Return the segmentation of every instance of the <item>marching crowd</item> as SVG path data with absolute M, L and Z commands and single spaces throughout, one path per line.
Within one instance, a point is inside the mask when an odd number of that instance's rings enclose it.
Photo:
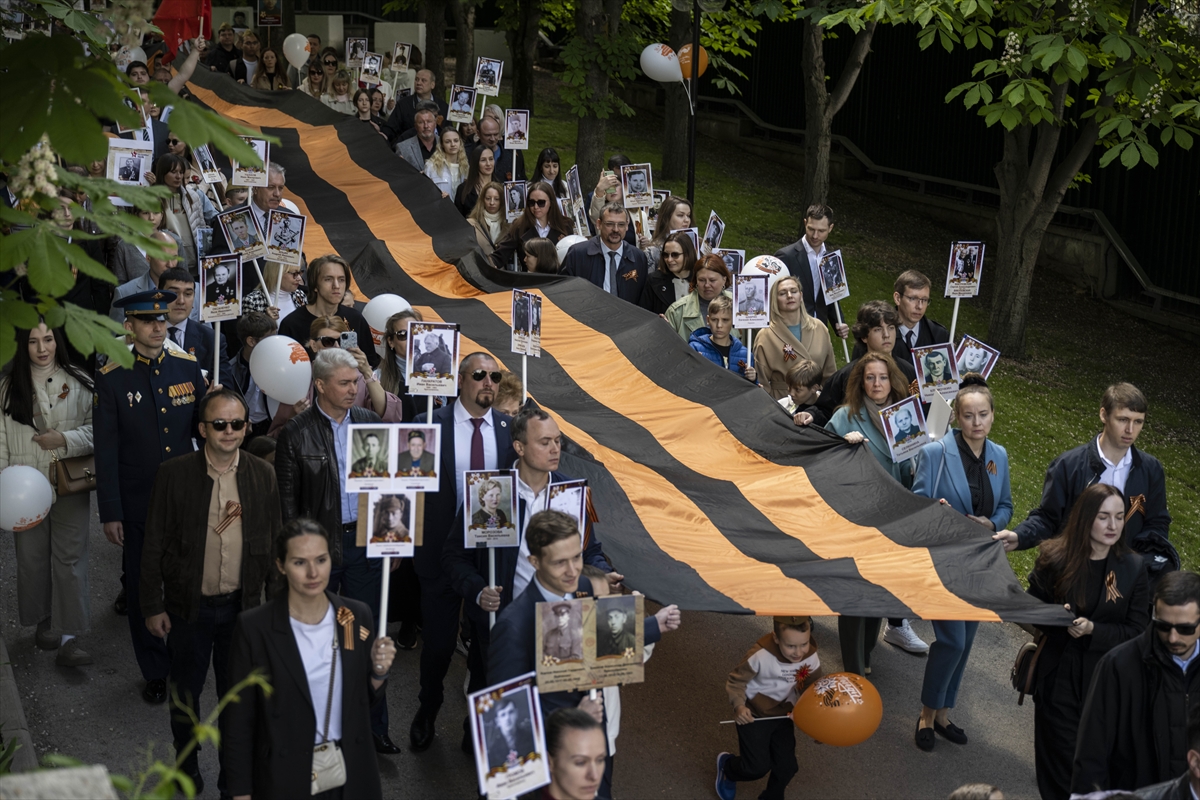
M 94 458 L 99 519 L 107 540 L 123 548 L 122 590 L 113 607 L 127 618 L 147 703 L 171 702 L 171 738 L 199 792 L 204 784 L 190 728 L 211 666 L 221 696 L 259 668 L 272 676 L 273 694 L 251 685 L 223 715 L 218 787 L 223 797 L 375 797 L 382 793 L 375 754 L 395 755 L 386 699 L 395 648 L 420 648 L 419 708 L 408 729 L 413 753 L 430 748 L 454 650 L 466 648 L 470 692 L 533 670 L 535 604 L 628 590 L 594 530 L 545 507 L 548 486 L 570 478 L 559 471 L 561 433 L 552 415 L 521 404 L 521 383 L 485 352 L 470 353 L 457 366 L 458 393 L 427 415 L 406 389 L 407 322 L 422 319 L 416 308 L 387 319 L 382 356 L 371 347 L 342 346 L 347 331 L 369 344 L 372 335 L 351 293 L 352 266 L 337 255 L 315 257 L 302 268 L 263 261 L 264 282 L 247 295 L 233 335 L 220 337 L 197 317 L 197 232 L 225 206 L 244 205 L 257 215 L 285 206 L 286 170 L 271 162 L 268 187 L 218 191 L 198 180 L 190 148 L 171 134 L 169 109 L 152 109 L 156 180 L 174 192 L 158 212 L 137 211 L 171 255 L 165 259 L 117 240 L 82 243 L 122 279 L 113 295 L 80 272 L 73 300 L 124 322 L 136 361 L 128 370 L 74 353 L 61 328 L 20 329 L 16 354 L 0 385 L 0 467 L 28 464 L 55 478 L 69 460 Z M 893 297 L 862 303 L 849 326 L 830 317 L 817 273 L 835 217 L 826 205 L 807 209 L 804 237 L 775 255 L 788 269 L 769 287 L 770 325 L 747 346 L 732 325 L 731 273 L 721 257 L 698 254 L 691 236 L 692 207 L 677 196 L 663 202 L 655 236 L 637 235 L 615 179 L 602 174 L 588 202 L 592 238 L 569 247 L 561 261 L 555 245 L 575 231 L 558 204 L 567 195 L 556 150 L 545 148 L 536 159 L 522 214 L 510 224 L 504 214 L 503 181 L 527 180 L 522 152 L 504 149 L 497 105 L 472 124 L 443 125 L 447 110 L 430 71 L 385 67 L 381 87 L 355 90 L 336 52 L 311 35 L 312 62 L 296 72 L 254 36 L 222 25 L 213 48 L 198 42 L 176 74 L 135 61 L 126 71 L 133 85 L 159 79 L 177 91 L 200 63 L 256 88 L 302 91 L 373 126 L 397 153 L 451 197 L 496 267 L 574 276 L 656 315 L 697 354 L 764 390 L 798 426 L 821 426 L 866 449 L 894 481 L 963 515 L 1006 550 L 1039 548 L 1028 592 L 1071 612 L 1071 625 L 1041 628 L 1028 674 L 1034 702 L 1037 783 L 1045 800 L 1103 789 L 1180 800 L 1200 793 L 1200 575 L 1177 570 L 1162 464 L 1135 444 L 1149 411 L 1146 397 L 1128 382 L 1107 387 L 1099 400 L 1099 433 L 1049 464 L 1040 505 L 1014 526 L 1008 453 L 991 438 L 997 402 L 982 375 L 966 373 L 954 400 L 955 429 L 908 461 L 894 462 L 878 411 L 916 392 L 912 349 L 949 341 L 949 331 L 926 316 L 932 281 L 914 269 L 897 276 Z M 349 424 L 381 421 L 437 424 L 442 438 L 440 486 L 426 497 L 422 543 L 413 558 L 394 561 L 388 617 L 396 635 L 377 629 L 383 565 L 357 543 L 358 498 L 344 483 Z M 809 617 L 778 617 L 727 679 L 741 752 L 717 756 L 716 793 L 732 799 L 738 782 L 770 777 L 761 798 L 780 798 L 797 770 L 793 724 L 782 716 L 821 672 L 796 669 L 818 651 Z M 93 662 L 79 640 L 89 631 L 89 491 L 59 481 L 49 518 L 15 535 L 19 620 L 59 665 L 80 668 Z M 934 642 L 922 642 L 907 620 L 841 616 L 838 631 L 843 670 L 868 676 L 877 639 L 927 657 L 914 744 L 932 752 L 938 739 L 965 746 L 969 735 L 952 721 L 978 622 L 933 621 Z M 552 783 L 542 796 L 563 800 L 611 796 L 620 694 L 542 693 Z M 462 546 L 463 471 L 515 468 L 522 545 L 499 550 L 493 586 L 485 557 Z M 254 347 L 278 332 L 304 344 L 313 357 L 312 389 L 295 405 L 277 404 L 256 385 L 249 366 Z M 679 609 L 668 605 L 645 619 L 647 645 L 681 626 Z M 69 210 L 88 198 L 64 190 L 55 219 L 64 228 L 85 227 Z M 832 337 L 855 340 L 853 359 L 838 370 Z M 328 765 L 335 750 L 345 774 Z M 462 749 L 473 748 L 465 720 Z M 631 162 L 615 154 L 608 170 Z

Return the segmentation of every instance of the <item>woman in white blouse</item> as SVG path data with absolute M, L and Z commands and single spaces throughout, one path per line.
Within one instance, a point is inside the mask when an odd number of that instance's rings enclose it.
M 454 197 L 459 186 L 468 174 L 469 164 L 461 136 L 453 127 L 448 126 L 440 132 L 440 137 L 432 155 L 425 163 L 424 172 L 439 188 L 445 197 Z

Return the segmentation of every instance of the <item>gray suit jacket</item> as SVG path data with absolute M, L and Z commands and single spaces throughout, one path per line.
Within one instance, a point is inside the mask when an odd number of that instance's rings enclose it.
M 414 136 L 407 139 L 401 140 L 396 146 L 395 150 L 397 154 L 411 165 L 419 172 L 423 172 L 424 168 L 425 162 L 418 138 Z

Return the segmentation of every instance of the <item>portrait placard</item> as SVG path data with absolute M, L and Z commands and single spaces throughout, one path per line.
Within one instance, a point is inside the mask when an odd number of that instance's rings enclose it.
M 582 540 L 586 530 L 587 481 L 582 479 L 550 484 L 546 508 L 564 513 L 576 519 Z
M 648 163 L 622 165 L 620 169 L 620 178 L 622 186 L 624 207 L 628 209 L 650 207 L 654 203 L 653 189 L 652 165 Z
M 303 266 L 302 253 L 306 224 L 306 216 L 292 213 L 281 207 L 269 211 L 270 226 L 266 238 L 266 259 L 288 266 Z
M 364 54 L 361 70 L 359 77 L 359 82 L 368 86 L 375 86 L 381 84 L 381 73 L 383 66 L 383 58 L 382 54 L 368 52 Z
M 389 491 L 392 487 L 392 475 L 394 468 L 393 426 L 368 423 L 366 424 L 351 424 L 346 442 L 344 485 L 346 493 L 376 491 Z
M 258 0 L 257 9 L 257 27 L 260 28 L 281 26 L 283 13 L 279 0 Z
M 769 327 L 770 320 L 768 297 L 769 275 L 734 275 L 734 303 L 733 327 L 740 329 L 752 329 Z
M 694 249 L 699 252 L 700 239 L 699 236 L 699 229 L 695 227 L 679 229 L 671 229 L 668 234 L 673 234 L 681 232 L 686 233 L 691 238 Z
M 451 101 L 446 119 L 452 122 L 467 123 L 473 120 L 476 92 L 473 87 L 455 84 L 451 88 L 450 95 Z
M 849 292 L 842 255 L 840 249 L 827 253 L 821 260 L 818 271 L 820 278 L 822 291 L 827 304 L 832 304 L 842 299 L 849 297 Z
M 540 693 L 571 691 L 590 684 L 590 678 L 585 662 L 585 630 L 591 631 L 590 643 L 594 653 L 595 641 L 595 599 L 590 596 L 569 601 L 542 602 L 537 604 L 535 618 L 536 664 L 537 682 Z
M 991 374 L 997 363 L 1000 356 L 1000 351 L 969 335 L 964 335 L 955 354 L 955 359 L 960 377 L 969 373 L 978 373 L 986 380 Z
M 150 185 L 145 175 L 153 171 L 152 165 L 154 152 L 153 143 L 131 139 L 121 139 L 109 138 L 108 143 L 108 150 L 106 168 L 106 178 L 125 185 Z
M 347 57 L 347 67 L 351 69 L 361 69 L 364 57 L 368 51 L 368 39 L 364 37 L 350 37 L 345 40 L 345 44 Z
M 721 240 L 723 236 L 725 224 L 715 211 L 711 211 L 699 252 L 702 257 L 710 254 L 719 248 Z
M 395 41 L 392 56 L 391 71 L 396 72 L 407 70 L 410 58 L 412 44 L 410 43 Z
M 898 402 L 879 411 L 892 460 L 898 463 L 913 457 L 922 447 L 930 441 L 926 431 L 926 421 L 920 404 L 916 396 L 909 396 Z
M 505 181 L 504 186 L 505 219 L 511 223 L 521 216 L 524 212 L 526 201 L 526 181 Z
M 116 122 L 116 132 L 120 135 L 131 133 L 135 134 L 134 138 L 126 141 L 140 140 L 149 144 L 149 141 L 143 137 L 142 132 L 144 130 L 151 129 L 151 125 L 144 112 L 134 101 L 126 97 L 122 102 L 129 108 L 139 112 L 142 122 L 142 126 L 130 128 L 125 126 L 119 121 Z M 139 97 L 145 98 L 139 90 Z M 127 68 L 127 64 L 125 67 L 121 67 L 122 71 Z
M 739 275 L 745 262 L 745 251 L 738 249 L 728 249 L 721 248 L 713 250 L 713 254 L 721 257 L 725 264 L 731 275 Z
M 943 343 L 912 349 L 912 357 L 922 402 L 929 402 L 934 393 L 939 393 L 948 401 L 953 400 L 959 389 L 959 373 L 956 359 L 950 343 Z
M 201 259 L 209 255 L 212 250 L 212 240 L 213 228 L 208 226 L 194 228 L 193 232 L 197 258 Z
M 266 252 L 266 247 L 258 221 L 248 205 L 245 205 L 216 214 L 218 223 L 221 227 L 227 244 L 231 252 L 241 255 L 244 261 L 262 257 Z
M 501 76 L 504 62 L 502 60 L 479 57 L 477 61 L 477 67 L 474 82 L 474 87 L 479 95 L 490 97 L 498 96 L 500 89 Z
M 241 297 L 242 277 L 241 273 L 242 257 L 237 254 L 201 258 L 199 263 L 200 273 L 200 283 L 203 288 L 203 302 L 200 309 L 201 322 L 210 322 L 236 320 L 241 312 Z
M 520 543 L 520 535 L 516 524 L 518 499 L 515 485 L 516 472 L 510 470 L 476 471 L 468 470 L 463 472 L 464 526 L 464 545 L 466 549 L 493 547 L 517 547 Z
M 368 496 L 369 536 L 367 542 L 367 556 L 371 558 L 392 557 L 412 557 L 415 549 L 414 536 L 416 497 L 415 493 L 369 492 Z
M 980 241 L 958 241 L 951 244 L 945 292 L 945 297 L 963 298 L 977 296 L 979 292 L 984 258 L 985 244 Z
M 468 700 L 472 739 L 480 795 L 493 800 L 505 800 L 529 793 L 550 783 L 543 722 L 537 688 L 533 685 L 535 673 L 529 673 L 513 680 L 484 689 L 469 696 Z
M 526 356 L 540 357 L 540 321 L 542 297 L 538 294 L 521 290 L 513 290 L 512 307 L 512 352 Z
M 658 213 L 663 201 L 665 201 L 670 195 L 670 190 L 656 189 L 652 191 L 653 200 L 651 205 L 646 212 L 646 225 L 647 235 L 652 237 L 657 228 L 658 217 Z
M 535 618 L 536 640 L 539 644 L 536 665 L 539 692 L 587 690 L 644 681 L 644 597 L 640 595 L 611 595 L 599 598 L 585 597 L 573 600 L 538 603 Z
M 231 159 L 232 167 L 232 178 L 230 182 L 230 186 L 259 187 L 264 187 L 268 186 L 267 166 L 269 162 L 269 143 L 265 140 L 242 136 L 243 142 L 253 149 L 262 161 L 262 167 L 241 164 L 237 159 Z
M 573 165 L 566 173 L 564 179 L 567 188 L 568 202 L 571 211 L 566 215 L 572 220 L 575 234 L 586 237 L 590 236 L 590 231 L 587 220 L 587 211 L 579 177 L 578 165 Z
M 457 396 L 457 382 L 455 372 L 458 363 L 459 343 L 458 325 L 454 323 L 420 322 L 409 319 L 406 359 L 409 371 L 407 382 L 410 395 Z
M 640 239 L 641 237 L 650 238 L 649 227 L 649 214 L 651 209 L 647 207 L 629 211 L 633 223 L 634 233 Z
M 505 134 L 504 145 L 505 149 L 522 150 L 529 148 L 529 111 L 521 109 L 508 109 L 505 113 Z
M 196 163 L 197 169 L 202 175 L 205 182 L 209 184 L 214 184 L 224 182 L 225 178 L 216 163 L 207 144 L 196 146 L 193 153 Z
M 595 599 L 595 619 L 594 656 L 589 666 L 590 683 L 588 688 L 644 682 L 644 597 L 640 595 L 611 595 Z
M 401 424 L 395 426 L 395 439 L 397 450 L 394 473 L 393 489 L 397 491 L 436 492 L 439 488 L 440 450 L 440 425 Z

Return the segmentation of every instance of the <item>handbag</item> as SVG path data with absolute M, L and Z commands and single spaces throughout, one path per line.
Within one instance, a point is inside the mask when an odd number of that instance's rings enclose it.
M 336 627 L 333 642 L 333 655 L 329 683 L 329 689 L 321 744 L 315 746 L 313 750 L 311 794 L 316 795 L 334 788 L 343 786 L 346 782 L 346 770 L 344 758 L 338 742 L 328 740 L 329 724 L 338 658 Z
M 89 455 L 66 458 L 53 457 L 52 462 L 53 469 L 52 474 L 54 486 L 57 495 L 64 496 L 89 493 L 97 488 L 94 453 Z
M 1034 677 L 1036 673 L 1036 664 L 1044 647 L 1046 640 L 1045 634 L 1041 634 L 1035 641 L 1026 643 L 1019 649 L 1010 674 L 1010 681 L 1013 688 L 1019 692 L 1018 705 L 1023 705 L 1024 696 L 1032 693 Z

